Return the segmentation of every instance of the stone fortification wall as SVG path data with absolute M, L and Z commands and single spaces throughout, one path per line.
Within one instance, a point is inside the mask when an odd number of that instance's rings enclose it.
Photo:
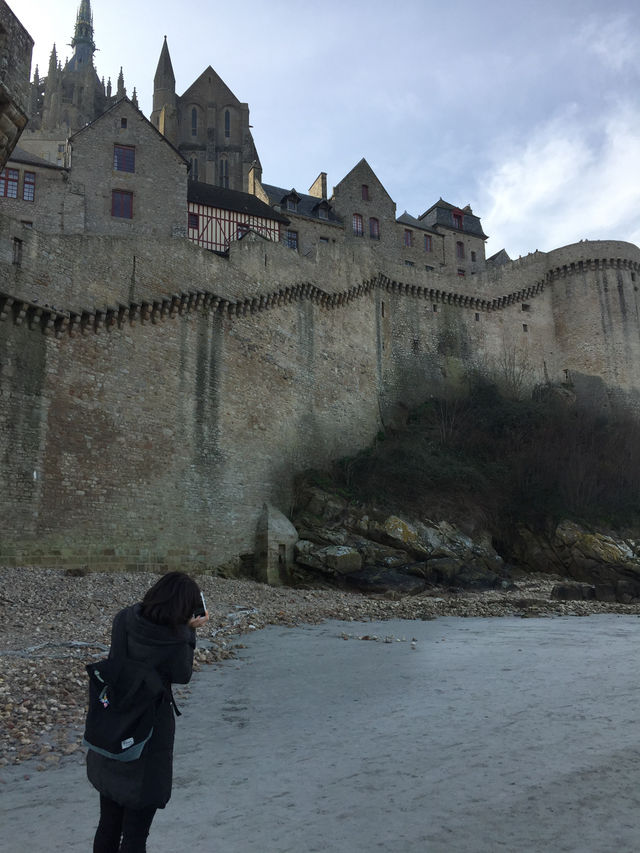
M 285 248 L 248 235 L 225 260 L 184 243 L 125 242 L 107 238 L 45 238 L 34 232 L 25 243 L 22 266 L 4 264 L 0 303 L 0 513 L 5 520 L 0 537 L 0 562 L 159 566 L 218 563 L 253 553 L 256 522 L 265 500 L 288 512 L 294 473 L 364 447 L 399 403 L 409 405 L 458 384 L 469 368 L 495 373 L 515 362 L 526 365 L 525 382 L 563 381 L 579 370 L 627 396 L 640 390 L 640 325 L 636 303 L 640 250 L 624 243 L 591 243 L 529 258 L 478 278 L 478 291 L 471 293 L 468 279 L 425 276 L 405 281 L 372 271 L 364 254 L 303 262 Z M 118 266 L 133 255 L 149 264 L 143 282 Z M 69 268 L 64 260 L 76 239 L 76 251 L 91 261 Z M 50 271 L 46 286 L 35 277 Z

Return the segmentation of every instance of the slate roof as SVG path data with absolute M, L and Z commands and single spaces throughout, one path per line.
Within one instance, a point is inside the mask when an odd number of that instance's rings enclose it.
M 441 236 L 438 231 L 422 221 L 412 216 L 406 211 L 395 220 L 401 224 L 409 226 L 420 230 L 429 232 Z
M 328 209 L 328 218 L 320 221 L 341 224 L 341 219 L 336 215 L 328 201 L 311 195 L 298 193 L 295 189 L 288 189 L 266 184 L 261 184 L 268 196 L 270 205 L 283 205 L 283 211 L 286 207 L 286 198 L 294 194 L 298 200 L 297 209 L 294 214 L 305 216 L 317 220 L 319 219 L 318 208 L 323 201 L 327 203 Z
M 50 162 L 32 154 L 19 146 L 15 146 L 12 153 L 9 158 L 9 161 L 13 161 L 27 165 L 44 168 L 49 168 L 63 171 L 64 167 Z
M 290 220 L 285 216 L 278 212 L 255 196 L 251 194 L 216 186 L 202 182 L 194 181 L 188 181 L 187 197 L 189 202 L 225 210 L 231 210 L 253 216 L 265 218 L 280 222 L 284 224 L 289 224 Z
M 453 212 L 460 212 L 463 217 L 462 231 L 484 239 L 488 239 L 486 234 L 484 234 L 479 217 L 474 215 L 469 205 L 462 208 L 457 207 L 441 199 L 433 205 L 418 218 L 430 226 L 442 226 L 459 230 L 453 223 Z

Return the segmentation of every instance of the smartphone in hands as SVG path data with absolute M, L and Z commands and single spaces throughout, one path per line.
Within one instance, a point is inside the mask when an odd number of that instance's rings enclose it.
M 202 592 L 200 592 L 201 603 L 196 606 L 193 616 L 196 618 L 206 616 L 207 611 L 206 604 L 204 596 Z

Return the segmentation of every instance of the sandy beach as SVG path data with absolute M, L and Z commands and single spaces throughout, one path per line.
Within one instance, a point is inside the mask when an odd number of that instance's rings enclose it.
M 638 703 L 640 622 L 635 615 L 600 614 L 581 618 L 562 616 L 541 619 L 444 617 L 427 621 L 330 621 L 316 625 L 264 628 L 245 636 L 235 658 L 197 672 L 183 701 L 183 715 L 178 721 L 173 799 L 154 821 L 147 849 L 160 853 L 188 847 L 231 853 L 409 853 L 516 852 L 631 853 L 640 849 L 640 707 Z M 0 768 L 2 850 L 89 850 L 97 813 L 97 796 L 85 780 L 82 757 L 76 752 L 51 769 L 36 771 L 37 758 Z

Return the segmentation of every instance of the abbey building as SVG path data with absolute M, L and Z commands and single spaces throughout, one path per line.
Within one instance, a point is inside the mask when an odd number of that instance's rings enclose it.
M 0 177 L 0 563 L 14 565 L 169 568 L 235 566 L 265 579 L 255 533 L 265 503 L 286 513 L 295 498 L 295 473 L 357 452 L 431 395 L 461 393 L 470 374 L 519 383 L 520 394 L 540 385 L 561 385 L 590 406 L 605 407 L 615 400 L 637 407 L 640 396 L 640 248 L 621 241 L 586 241 L 511 261 L 505 251 L 486 259 L 484 226 L 469 205 L 430 198 L 421 211 L 402 212 L 361 153 L 350 171 L 331 187 L 326 173 L 311 165 L 308 189 L 266 180 L 250 132 L 248 111 L 210 67 L 179 97 L 167 43 L 161 44 L 151 117 L 145 117 L 120 83 L 114 92 L 97 77 L 90 2 L 82 0 L 76 21 L 73 58 L 62 65 L 54 53 L 46 79 L 34 80 L 31 127 L 17 140 L 21 112 L 15 110 L 9 158 Z

